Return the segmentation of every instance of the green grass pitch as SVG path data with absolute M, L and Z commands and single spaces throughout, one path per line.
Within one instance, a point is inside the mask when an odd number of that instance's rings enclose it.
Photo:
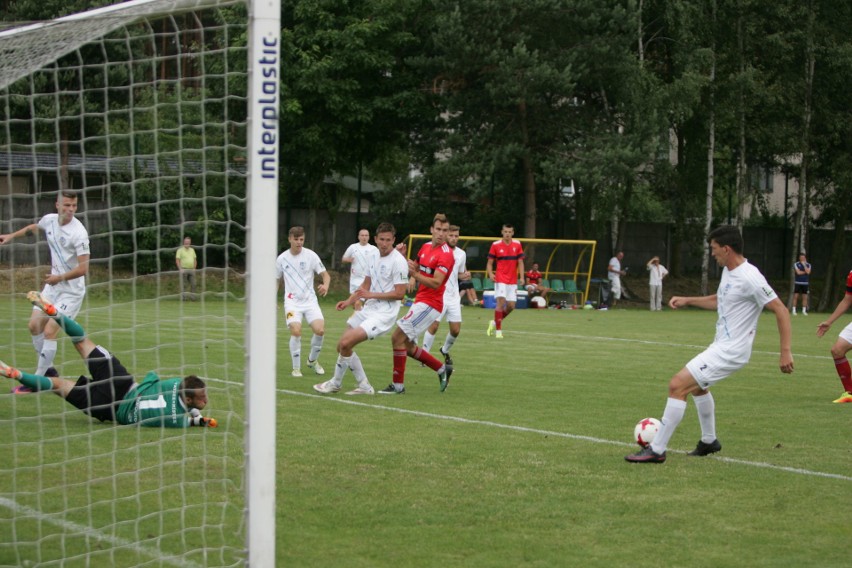
M 692 401 L 662 465 L 627 464 L 622 456 L 633 451 L 632 428 L 640 418 L 662 414 L 669 377 L 712 340 L 716 314 L 694 310 L 654 313 L 643 310 L 518 310 L 505 321 L 503 341 L 485 336 L 490 310 L 464 307 L 462 333 L 453 350 L 456 369 L 446 393 L 440 393 L 435 373 L 408 359 L 405 396 L 317 395 L 310 386 L 331 376 L 345 316 L 326 303 L 326 342 L 320 359 L 329 374 L 321 379 L 303 367 L 304 379 L 290 378 L 287 328 L 279 321 L 277 398 L 277 565 L 318 567 L 527 566 L 847 566 L 851 516 L 847 495 L 852 489 L 852 448 L 848 442 L 852 405 L 832 405 L 841 390 L 828 350 L 848 317 L 840 319 L 824 340 L 814 336 L 821 314 L 793 318 L 795 373 L 789 377 L 778 370 L 778 336 L 773 315 L 763 314 L 750 365 L 714 389 L 721 453 L 707 458 L 686 457 L 700 436 Z M 137 376 L 152 368 L 180 374 L 200 359 L 204 376 L 211 377 L 210 414 L 221 419 L 220 429 L 167 432 L 97 425 L 50 394 L 22 398 L 0 393 L 0 565 L 45 564 L 84 566 L 86 551 L 113 565 L 240 565 L 244 543 L 243 481 L 242 304 L 212 306 L 165 301 L 133 304 L 133 326 L 124 326 L 116 307 L 90 305 L 81 321 L 92 330 L 113 327 L 98 339 L 120 355 L 134 344 L 140 347 L 124 362 Z M 357 347 L 373 386 L 380 390 L 390 382 L 392 360 L 388 336 Z M 26 307 L 16 304 L 3 319 L 8 330 L 14 312 L 16 331 L 0 359 L 26 366 L 33 355 L 26 341 Z M 84 371 L 67 344 L 58 356 L 70 374 Z M 180 511 L 169 509 L 172 493 L 194 504 Z M 447 324 L 441 324 L 434 350 L 443 342 Z M 177 534 L 181 522 L 197 528 Z M 307 354 L 310 332 L 303 339 L 303 355 Z M 348 373 L 343 390 L 355 384 Z

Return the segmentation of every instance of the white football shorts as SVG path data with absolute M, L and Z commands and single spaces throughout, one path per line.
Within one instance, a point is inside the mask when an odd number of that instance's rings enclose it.
M 446 320 L 447 322 L 460 323 L 462 322 L 462 313 L 460 300 L 453 302 L 444 304 L 444 307 L 438 320 Z
M 494 288 L 495 298 L 504 298 L 508 302 L 516 303 L 517 297 L 517 284 L 509 284 L 494 282 Z
M 54 286 L 50 285 L 46 285 L 43 289 L 41 293 L 45 299 L 56 307 L 59 312 L 70 318 L 74 319 L 79 313 L 81 309 L 84 297 L 83 295 L 71 294 L 61 290 Z M 33 310 L 40 310 L 34 306 Z
M 727 355 L 717 344 L 713 344 L 703 352 L 696 356 L 685 365 L 687 369 L 701 388 L 707 389 L 744 367 L 748 361 L 749 357 L 734 358 Z
M 852 344 L 852 323 L 850 323 L 840 332 L 839 337 L 843 339 L 848 343 Z
M 286 323 L 288 326 L 295 323 L 301 324 L 302 318 L 310 324 L 317 320 L 325 320 L 318 303 L 315 299 L 313 302 L 308 302 L 304 303 L 285 301 L 284 310 Z
M 361 327 L 365 332 L 368 339 L 372 340 L 390 331 L 393 327 L 396 321 L 398 313 L 383 311 L 382 312 L 370 310 L 368 306 L 354 313 L 347 321 L 347 325 L 351 328 Z
M 403 331 L 410 341 L 416 343 L 418 337 L 423 335 L 428 329 L 430 325 L 440 317 L 440 312 L 425 303 L 419 303 L 415 302 L 410 308 L 407 314 L 402 318 L 397 321 L 398 328 Z

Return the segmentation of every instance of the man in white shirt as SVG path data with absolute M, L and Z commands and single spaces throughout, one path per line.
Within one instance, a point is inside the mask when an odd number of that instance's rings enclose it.
M 345 394 L 351 395 L 370 394 L 376 393 L 367 377 L 359 357 L 354 351 L 355 346 L 365 341 L 374 339 L 391 331 L 397 319 L 401 301 L 405 295 L 408 279 L 409 268 L 405 257 L 394 248 L 395 228 L 389 223 L 382 223 L 377 226 L 375 238 L 378 254 L 371 264 L 360 287 L 355 290 L 348 299 L 340 302 L 335 306 L 338 311 L 345 310 L 348 306 L 364 303 L 363 308 L 352 315 L 347 322 L 347 327 L 338 344 L 337 349 L 339 354 L 332 379 L 313 386 L 317 392 L 327 394 L 339 392 L 345 372 L 349 368 L 357 380 L 357 387 Z
M 609 307 L 615 307 L 616 303 L 621 297 L 622 290 L 620 277 L 626 275 L 626 271 L 621 269 L 621 260 L 623 259 L 624 255 L 623 251 L 618 251 L 615 256 L 610 259 L 608 266 L 608 278 L 610 282 L 611 292 L 611 302 Z
M 647 262 L 646 267 L 649 272 L 649 285 L 650 311 L 662 311 L 662 281 L 669 272 L 664 266 L 660 264 L 659 256 L 655 256 Z
M 44 279 L 43 297 L 68 318 L 75 319 L 80 310 L 86 293 L 85 277 L 88 271 L 90 255 L 88 231 L 75 216 L 78 206 L 77 192 L 65 190 L 57 195 L 56 207 L 57 213 L 46 214 L 38 223 L 31 224 L 10 234 L 0 235 L 0 244 L 6 244 L 18 237 L 41 233 L 45 234 L 51 253 L 51 271 Z M 59 376 L 52 367 L 57 350 L 57 338 L 60 328 L 56 320 L 49 318 L 40 310 L 34 308 L 28 325 L 32 338 L 32 343 L 39 357 L 35 375 Z M 30 392 L 27 388 L 18 387 L 15 392 Z
M 320 308 L 314 286 L 315 275 L 320 275 L 322 283 L 317 286 L 317 290 L 323 297 L 329 292 L 330 276 L 316 252 L 304 247 L 305 236 L 304 227 L 296 226 L 289 229 L 288 238 L 290 248 L 279 255 L 276 262 L 276 269 L 279 285 L 284 284 L 284 305 L 285 319 L 290 331 L 289 347 L 292 361 L 292 376 L 301 378 L 301 328 L 303 319 L 308 322 L 313 332 L 310 352 L 307 364 L 309 368 L 313 368 L 317 376 L 326 373 L 317 360 L 323 344 L 324 328 L 324 318 Z
M 351 264 L 350 279 L 350 294 L 354 293 L 361 285 L 369 271 L 369 268 L 378 256 L 378 251 L 377 247 L 369 243 L 369 231 L 366 229 L 360 229 L 358 235 L 358 242 L 354 243 L 347 248 L 342 257 L 342 262 Z M 362 300 L 352 304 L 354 310 L 360 310 L 363 304 Z
M 723 269 L 721 280 L 716 294 L 703 297 L 673 297 L 668 304 L 673 310 L 691 305 L 707 309 L 716 309 L 718 313 L 714 342 L 703 352 L 695 357 L 669 381 L 669 395 L 661 421 L 662 425 L 651 444 L 635 454 L 624 456 L 627 461 L 637 463 L 665 463 L 667 445 L 684 415 L 688 395 L 692 395 L 698 414 L 702 434 L 697 446 L 689 455 L 704 456 L 720 451 L 722 447 L 716 436 L 715 417 L 715 403 L 709 389 L 746 365 L 749 360 L 760 314 L 766 308 L 774 312 L 780 337 L 780 370 L 784 373 L 793 373 L 790 316 L 786 307 L 757 268 L 748 263 L 743 254 L 743 240 L 738 228 L 733 226 L 722 226 L 712 231 L 708 238 L 712 255 Z

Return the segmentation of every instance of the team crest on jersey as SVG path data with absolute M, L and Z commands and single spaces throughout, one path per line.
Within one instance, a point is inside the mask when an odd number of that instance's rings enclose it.
M 302 272 L 306 267 L 306 262 L 304 261 L 300 261 L 299 264 L 299 268 Z
M 60 239 L 60 243 L 63 247 L 66 245 L 67 241 L 65 237 L 63 236 L 61 236 Z

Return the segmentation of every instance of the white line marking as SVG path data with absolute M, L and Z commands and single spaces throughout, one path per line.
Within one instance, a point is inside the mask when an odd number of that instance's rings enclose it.
M 437 414 L 426 412 L 359 402 L 345 399 L 295 391 L 280 389 L 278 391 L 286 394 L 326 400 L 335 403 L 378 409 L 387 411 L 461 423 L 485 426 L 520 432 L 538 434 L 588 442 L 634 448 L 634 444 L 594 437 L 554 431 L 543 430 L 535 428 L 505 424 L 489 421 Z M 772 464 L 718 456 L 707 456 L 701 459 L 713 459 L 727 463 L 768 469 L 807 476 L 835 479 L 846 481 L 852 481 L 852 476 L 829 473 Z M 668 450 L 669 453 L 687 454 L 687 451 Z
M 596 342 L 604 341 L 632 343 L 689 349 L 694 349 L 700 352 L 705 350 L 710 344 L 696 345 L 629 338 L 622 338 L 602 336 L 594 336 L 579 334 L 560 334 L 557 338 L 551 333 L 544 332 L 512 331 L 513 335 L 530 335 L 551 337 L 559 340 L 568 339 L 572 339 Z M 826 355 L 813 355 L 801 353 L 794 353 L 794 358 L 808 358 L 828 360 L 832 357 Z M 754 349 L 751 354 L 779 355 L 779 352 L 771 351 L 764 351 Z
M 161 550 L 144 546 L 122 538 L 109 536 L 93 528 L 59 518 L 57 514 L 47 514 L 32 508 L 21 505 L 9 499 L 0 496 L 0 506 L 4 507 L 27 518 L 32 518 L 49 523 L 70 533 L 79 534 L 104 542 L 116 547 L 128 548 L 152 558 L 179 567 L 201 568 L 201 565 L 177 557 L 165 555 Z

